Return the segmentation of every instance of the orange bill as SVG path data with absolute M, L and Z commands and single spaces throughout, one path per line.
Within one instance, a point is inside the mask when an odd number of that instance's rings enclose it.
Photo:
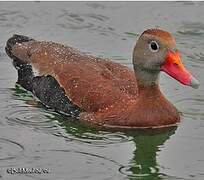
M 181 83 L 185 85 L 186 85 L 190 86 L 194 88 L 198 88 L 200 84 L 199 83 L 197 79 L 192 76 L 190 72 L 187 71 L 183 64 L 181 60 L 180 54 L 177 50 L 176 52 L 169 51 L 166 56 L 164 64 L 161 67 L 161 71 L 163 71 Z

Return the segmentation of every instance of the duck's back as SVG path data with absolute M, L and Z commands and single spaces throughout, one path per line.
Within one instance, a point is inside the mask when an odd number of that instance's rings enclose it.
M 54 77 L 65 91 L 67 95 L 74 104 L 85 110 L 90 112 L 93 111 L 95 112 L 99 110 L 107 107 L 115 103 L 120 103 L 120 99 L 135 99 L 137 95 L 137 84 L 134 72 L 127 67 L 110 61 L 106 59 L 98 58 L 88 55 L 70 47 L 55 43 L 49 42 L 28 41 L 30 42 L 17 43 L 13 46 L 11 51 L 12 55 L 27 63 L 32 65 L 33 68 L 37 70 L 40 76 L 46 75 L 50 75 Z

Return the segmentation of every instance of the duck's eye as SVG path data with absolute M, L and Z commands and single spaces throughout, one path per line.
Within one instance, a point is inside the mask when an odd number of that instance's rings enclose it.
M 155 41 L 151 41 L 149 45 L 149 49 L 153 52 L 158 52 L 159 48 L 159 46 L 157 42 Z

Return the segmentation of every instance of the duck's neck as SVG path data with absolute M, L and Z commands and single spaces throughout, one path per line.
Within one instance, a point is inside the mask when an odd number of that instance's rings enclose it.
M 142 67 L 135 66 L 134 69 L 136 76 L 138 84 L 138 85 L 145 86 L 149 86 L 158 85 L 159 81 L 159 77 L 160 71 L 153 71 L 146 69 L 140 68 Z
M 148 95 L 148 93 L 152 94 L 153 92 L 156 93 L 157 91 L 161 91 L 159 89 L 159 76 L 160 72 L 158 71 L 149 71 L 145 69 L 141 69 L 140 67 L 134 67 L 136 77 L 138 86 L 139 94 L 142 93 L 142 94 L 146 92 Z

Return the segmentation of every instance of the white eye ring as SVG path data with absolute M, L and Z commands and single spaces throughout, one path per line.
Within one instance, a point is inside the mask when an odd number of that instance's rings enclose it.
M 159 46 L 157 42 L 155 41 L 151 41 L 149 44 L 149 49 L 153 52 L 158 52 L 159 50 Z

